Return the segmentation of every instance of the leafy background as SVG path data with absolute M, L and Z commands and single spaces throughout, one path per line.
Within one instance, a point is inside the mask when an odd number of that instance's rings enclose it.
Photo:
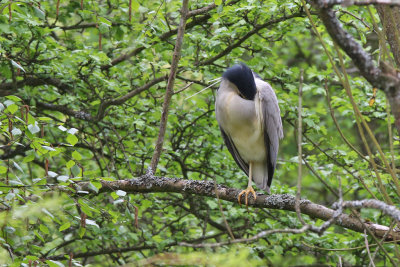
M 321 237 L 311 231 L 300 234 L 276 234 L 264 237 L 255 242 L 201 249 L 179 246 L 179 242 L 197 243 L 220 242 L 230 238 L 217 200 L 196 195 L 167 193 L 129 194 L 121 190 L 108 194 L 77 194 L 70 185 L 80 181 L 89 181 L 93 191 L 100 188 L 100 180 L 131 179 L 145 174 L 149 166 L 158 132 L 162 104 L 180 17 L 181 1 L 170 0 L 160 1 L 115 0 L 99 1 L 26 1 L 7 1 L 0 5 L 0 111 L 1 126 L 0 203 L 1 240 L 0 260 L 7 266 L 30 266 L 37 264 L 53 266 L 83 265 L 166 264 L 233 266 L 238 264 L 282 266 L 321 264 L 365 265 L 370 263 L 363 234 L 332 225 Z M 277 170 L 271 191 L 278 194 L 296 192 L 298 160 L 297 145 L 297 111 L 300 77 L 303 70 L 303 158 L 307 165 L 303 165 L 302 197 L 329 207 L 337 200 L 340 179 L 345 200 L 375 198 L 385 200 L 363 144 L 349 98 L 316 34 L 317 30 L 338 68 L 341 63 L 332 41 L 312 8 L 313 28 L 300 1 L 190 1 L 190 10 L 200 10 L 188 18 L 168 122 L 166 139 L 156 175 L 198 180 L 212 180 L 230 187 L 244 188 L 248 180 L 235 164 L 224 145 L 214 116 L 215 84 L 200 94 L 190 97 L 220 77 L 224 69 L 238 62 L 244 62 L 273 86 L 279 100 L 285 136 L 281 143 Z M 358 106 L 388 159 L 398 162 L 397 153 L 391 153 L 391 143 L 397 150 L 399 138 L 389 136 L 388 117 L 385 95 L 378 90 L 374 103 L 370 105 L 373 89 L 361 76 L 346 56 L 344 61 L 351 90 Z M 221 201 L 223 213 L 236 238 L 250 237 L 264 230 L 302 227 L 295 214 L 285 211 L 246 207 Z M 372 24 L 379 19 L 374 7 L 337 7 L 337 16 L 347 30 L 377 59 L 380 55 L 379 40 Z M 379 250 L 369 237 L 372 252 L 377 251 L 374 261 L 379 265 L 389 264 L 388 257 L 399 259 L 396 245 L 389 243 Z M 378 172 L 391 200 L 398 204 L 399 196 L 387 171 L 382 167 Z M 389 226 L 392 222 L 378 211 L 361 210 L 360 216 L 373 222 Z M 365 158 L 361 157 L 343 141 L 332 119 L 327 99 L 327 90 L 337 120 L 346 138 Z M 307 222 L 318 225 L 323 222 L 303 216 Z M 118 99 L 131 92 L 131 97 Z M 383 165 L 377 156 L 377 165 Z

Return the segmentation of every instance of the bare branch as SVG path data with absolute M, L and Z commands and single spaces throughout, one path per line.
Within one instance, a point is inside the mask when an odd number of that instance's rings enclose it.
M 181 18 L 179 27 L 173 56 L 171 66 L 170 74 L 169 74 L 167 86 L 162 110 L 160 126 L 159 134 L 157 140 L 154 153 L 151 162 L 151 166 L 152 172 L 156 170 L 160 157 L 165 135 L 170 102 L 172 96 L 174 92 L 173 88 L 177 70 L 180 57 L 181 53 L 181 48 L 182 46 L 186 23 L 188 10 L 188 0 L 183 0 L 181 11 Z
M 137 95 L 155 85 L 165 80 L 166 80 L 167 76 L 162 76 L 151 81 L 142 86 L 131 91 L 123 96 L 119 97 L 119 98 L 106 101 L 105 101 L 101 103 L 96 116 L 96 120 L 100 120 L 104 117 L 106 109 L 111 106 L 114 105 L 120 105 L 122 104 L 131 98 Z
M 384 202 L 377 200 L 372 199 L 368 199 L 366 200 L 348 201 L 344 201 L 342 205 L 345 208 L 367 208 L 378 209 L 382 211 L 385 214 L 391 217 L 397 221 L 400 221 L 400 210 L 398 210 L 395 206 L 389 205 Z M 333 206 L 334 208 L 339 206 L 340 205 L 336 202 Z

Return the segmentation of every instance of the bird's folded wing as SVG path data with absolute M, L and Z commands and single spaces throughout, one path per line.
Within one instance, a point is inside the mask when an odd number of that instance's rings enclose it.
M 283 132 L 280 111 L 277 98 L 271 86 L 267 83 L 263 82 L 262 86 L 258 88 L 262 117 L 262 125 L 264 132 L 264 142 L 268 152 L 268 185 L 271 185 L 272 179 L 275 169 L 277 157 L 279 146 L 279 139 L 283 139 Z
M 235 161 L 246 174 L 247 176 L 249 173 L 249 166 L 240 156 L 233 142 L 229 136 L 225 133 L 221 127 L 220 128 L 221 132 L 225 143 L 229 151 L 233 157 Z

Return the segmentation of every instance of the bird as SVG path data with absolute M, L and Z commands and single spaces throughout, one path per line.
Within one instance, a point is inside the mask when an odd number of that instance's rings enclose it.
M 248 184 L 247 188 L 238 194 L 238 202 L 241 206 L 241 198 L 244 193 L 246 206 L 248 205 L 248 195 L 251 193 L 256 201 L 256 193 L 252 186 L 252 180 L 261 189 L 270 194 L 270 187 L 275 171 L 279 146 L 279 140 L 283 138 L 283 129 L 277 97 L 270 84 L 264 81 L 244 63 L 240 63 L 229 68 L 223 73 L 220 85 L 218 89 L 215 104 L 216 119 L 219 125 L 224 142 L 237 164 L 248 177 Z

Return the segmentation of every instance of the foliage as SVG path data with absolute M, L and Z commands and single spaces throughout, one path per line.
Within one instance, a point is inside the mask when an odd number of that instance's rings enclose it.
M 9 1 L 0 4 L 0 117 L 1 145 L 0 182 L 1 262 L 8 266 L 30 266 L 34 262 L 51 266 L 76 265 L 169 264 L 232 266 L 236 264 L 285 266 L 315 264 L 335 265 L 339 262 L 350 265 L 365 265 L 370 263 L 363 234 L 333 226 L 321 236 L 311 232 L 300 234 L 274 234 L 250 243 L 222 246 L 216 249 L 198 249 L 179 245 L 179 243 L 214 243 L 230 239 L 217 199 L 195 195 L 164 193 L 132 194 L 119 190 L 109 194 L 94 195 L 87 192 L 76 192 L 73 186 L 81 181 L 90 182 L 90 188 L 96 192 L 101 188 L 100 180 L 131 179 L 145 174 L 149 166 L 158 132 L 162 106 L 180 15 L 181 1 L 140 1 L 134 0 L 82 1 Z M 190 1 L 190 10 L 201 10 L 188 19 L 173 97 L 169 112 L 166 140 L 156 175 L 199 180 L 212 180 L 231 187 L 244 188 L 248 180 L 235 164 L 224 145 L 214 115 L 215 85 L 205 92 L 188 98 L 220 77 L 225 68 L 242 60 L 273 86 L 279 99 L 285 135 L 280 148 L 278 167 L 271 192 L 296 194 L 298 158 L 296 141 L 298 93 L 301 73 L 304 69 L 303 96 L 303 159 L 309 168 L 303 171 L 302 196 L 329 208 L 336 200 L 340 182 L 345 201 L 372 198 L 387 201 L 378 182 L 378 174 L 391 202 L 399 204 L 399 193 L 370 137 L 366 137 L 374 158 L 370 157 L 356 125 L 356 116 L 347 94 L 315 33 L 318 29 L 336 67 L 341 65 L 333 43 L 315 14 L 311 17 L 318 24 L 313 29 L 300 1 L 215 1 L 216 6 L 202 10 L 213 1 Z M 398 164 L 399 154 L 391 152 L 390 144 L 397 148 L 399 144 L 398 137 L 389 139 L 385 94 L 378 90 L 374 104 L 370 105 L 373 89 L 359 74 L 348 57 L 344 62 L 351 91 L 359 108 L 388 160 Z M 223 213 L 236 238 L 250 237 L 264 230 L 302 227 L 295 214 L 284 211 L 241 207 L 237 204 L 221 201 Z M 372 7 L 372 18 L 366 7 L 338 7 L 337 14 L 346 29 L 377 59 L 380 48 L 372 24 L 380 19 Z M 380 265 L 387 264 L 388 257 L 397 258 L 395 244 L 384 244 L 386 253 L 371 244 L 370 251 L 377 251 L 374 261 Z M 382 225 L 391 225 L 391 220 L 375 210 L 362 210 L 360 217 Z M 330 94 L 332 108 L 341 131 L 362 156 L 352 149 L 341 137 L 330 113 L 326 91 Z M 324 222 L 303 216 L 308 223 L 319 225 Z M 375 172 L 370 161 L 375 161 L 379 168 Z M 369 236 L 369 244 L 376 242 Z

